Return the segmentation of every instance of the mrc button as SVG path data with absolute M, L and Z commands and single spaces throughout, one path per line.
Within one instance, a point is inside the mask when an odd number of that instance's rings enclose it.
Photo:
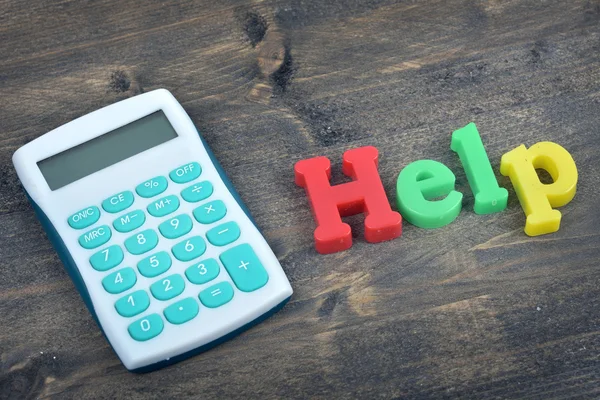
M 68 223 L 72 228 L 77 229 L 82 229 L 87 227 L 97 222 L 100 216 L 100 211 L 97 206 L 92 206 L 83 209 L 70 216 L 68 219 Z
M 185 183 L 197 178 L 200 174 L 202 170 L 200 166 L 197 162 L 193 162 L 181 166 L 177 168 L 170 172 L 169 176 L 172 181 L 176 183 Z

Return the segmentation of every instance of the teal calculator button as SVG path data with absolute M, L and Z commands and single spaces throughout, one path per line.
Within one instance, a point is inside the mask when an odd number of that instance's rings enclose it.
M 171 267 L 172 263 L 171 257 L 169 255 L 166 251 L 162 251 L 155 254 L 145 258 L 138 262 L 137 266 L 139 271 L 143 276 L 151 278 L 159 275 L 167 271 Z
M 233 242 L 240 237 L 240 229 L 237 223 L 232 221 L 219 225 L 214 228 L 210 229 L 206 234 L 208 241 L 212 244 L 218 246 L 224 246 Z
M 112 196 L 108 198 L 102 202 L 102 208 L 106 211 L 110 213 L 117 213 L 127 208 L 132 205 L 134 200 L 134 194 L 130 191 L 123 191 Z
M 208 282 L 216 278 L 219 274 L 220 268 L 216 260 L 212 258 L 204 260 L 199 263 L 193 265 L 185 270 L 185 274 L 187 278 L 191 283 L 200 285 Z
M 197 202 L 205 199 L 209 197 L 213 192 L 213 186 L 209 181 L 204 181 L 195 184 L 181 191 L 181 196 L 185 201 L 190 202 Z
M 150 214 L 155 217 L 162 217 L 173 212 L 177 210 L 179 206 L 179 200 L 176 195 L 171 195 L 160 199 L 153 202 L 148 205 L 147 209 Z
M 94 254 L 90 258 L 90 263 L 95 270 L 100 271 L 106 271 L 117 266 L 123 261 L 124 255 L 122 249 L 117 245 L 112 245 Z
M 150 286 L 151 294 L 157 299 L 163 301 L 169 300 L 177 296 L 182 293 L 185 287 L 185 283 L 183 278 L 178 274 L 174 274 L 161 279 Z
M 172 181 L 176 183 L 185 183 L 197 178 L 200 174 L 202 170 L 200 166 L 197 162 L 193 162 L 181 166 L 170 172 L 169 176 Z
M 163 192 L 167 189 L 168 185 L 167 179 L 163 176 L 158 176 L 144 182 L 140 184 L 136 187 L 136 193 L 140 196 L 145 198 L 149 198 L 159 194 Z
M 115 308 L 120 315 L 124 317 L 132 317 L 139 314 L 144 311 L 149 307 L 150 303 L 150 299 L 147 293 L 143 290 L 139 290 L 124 296 L 115 302 Z
M 141 210 L 136 210 L 128 213 L 119 217 L 113 221 L 113 227 L 119 232 L 124 233 L 129 232 L 138 228 L 144 224 L 145 220 L 145 213 Z
M 83 209 L 72 215 L 68 219 L 68 223 L 72 228 L 77 229 L 82 229 L 87 227 L 97 222 L 100 217 L 100 212 L 99 208 L 95 206 L 91 206 Z
M 104 244 L 110 240 L 112 234 L 110 228 L 106 225 L 102 225 L 91 230 L 83 234 L 79 238 L 79 242 L 82 247 L 86 249 L 93 249 L 98 247 Z
M 153 338 L 160 334 L 164 328 L 164 324 L 161 317 L 157 314 L 150 314 L 136 321 L 129 325 L 128 330 L 130 335 L 134 340 L 139 341 L 145 341 Z
M 183 214 L 172 218 L 164 222 L 159 225 L 159 230 L 163 236 L 169 239 L 173 239 L 178 238 L 190 232 L 192 228 L 192 219 L 187 215 Z
M 193 298 L 186 298 L 179 301 L 166 308 L 163 312 L 165 317 L 170 323 L 175 324 L 182 324 L 192 319 L 197 315 L 199 311 L 199 307 L 197 301 Z
M 210 224 L 219 220 L 223 218 L 226 214 L 227 210 L 225 204 L 220 200 L 216 200 L 211 202 L 206 203 L 198 207 L 193 210 L 193 215 L 197 221 L 203 224 Z
M 151 250 L 157 245 L 158 241 L 158 235 L 152 229 L 148 229 L 133 235 L 125 240 L 125 246 L 128 251 L 132 254 L 139 255 Z
M 259 289 L 267 283 L 268 279 L 268 274 L 253 250 L 249 244 L 241 244 L 225 251 L 220 255 L 220 259 L 239 290 L 246 292 L 250 292 Z
M 234 292 L 233 288 L 230 283 L 226 282 L 220 282 L 200 292 L 199 297 L 200 300 L 203 305 L 209 308 L 215 308 L 223 305 L 229 302 L 233 298 Z
M 177 244 L 172 247 L 172 252 L 175 257 L 176 258 L 181 261 L 189 261 L 200 256 L 204 253 L 206 249 L 206 245 L 204 240 L 199 236 L 193 236 Z
M 118 294 L 123 292 L 129 289 L 134 286 L 137 280 L 136 273 L 131 267 L 127 267 L 120 270 L 114 272 L 108 275 L 102 280 L 102 284 L 106 291 L 112 294 Z

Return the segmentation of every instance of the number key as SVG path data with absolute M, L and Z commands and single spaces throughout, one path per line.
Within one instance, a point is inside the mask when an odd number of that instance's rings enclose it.
M 159 230 L 163 236 L 169 239 L 173 239 L 178 238 L 190 232 L 192 228 L 192 219 L 187 215 L 183 214 L 172 218 L 164 222 L 159 225 Z
M 113 245 L 109 247 L 96 253 L 90 257 L 90 263 L 95 270 L 100 271 L 106 271 L 118 265 L 123 261 L 124 255 L 122 249 L 117 245 Z
M 115 302 L 115 308 L 120 315 L 124 317 L 132 317 L 144 311 L 149 307 L 150 303 L 150 299 L 147 293 L 143 290 L 138 290 L 127 295 L 121 298 Z
M 164 324 L 161 317 L 157 314 L 151 314 L 134 322 L 128 327 L 129 334 L 134 340 L 141 341 L 145 341 L 153 338 L 160 334 L 164 328 Z
M 132 268 L 128 267 L 114 272 L 108 275 L 102 280 L 102 284 L 106 291 L 112 294 L 118 294 L 123 292 L 129 289 L 135 285 L 137 278 L 135 272 Z
M 185 270 L 185 274 L 187 278 L 191 283 L 199 285 L 206 283 L 214 279 L 218 276 L 220 272 L 220 268 L 216 260 L 212 258 L 210 258 L 193 265 Z
M 167 271 L 172 265 L 172 261 L 168 253 L 164 251 L 162 251 L 141 260 L 137 265 L 139 271 L 143 276 L 151 278 L 159 275 Z
M 181 275 L 174 274 L 160 280 L 152 284 L 150 287 L 152 294 L 156 299 L 163 301 L 169 300 L 177 296 L 182 293 L 185 287 L 185 283 Z
M 172 252 L 175 257 L 176 258 L 181 261 L 189 261 L 202 255 L 206 250 L 206 245 L 204 240 L 199 236 L 193 236 L 179 243 L 172 247 Z
M 158 236 L 155 231 L 148 229 L 143 231 L 132 236 L 125 240 L 125 247 L 131 254 L 138 255 L 142 254 L 153 249 L 157 245 L 158 241 Z

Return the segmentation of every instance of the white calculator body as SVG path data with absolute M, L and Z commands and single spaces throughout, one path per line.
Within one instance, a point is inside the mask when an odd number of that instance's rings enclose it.
M 278 261 L 185 111 L 168 90 L 160 89 L 113 104 L 72 121 L 40 137 L 17 150 L 13 158 L 17 173 L 42 224 L 85 302 L 126 369 L 143 372 L 159 368 L 210 348 L 262 320 L 282 307 L 292 294 L 292 288 Z

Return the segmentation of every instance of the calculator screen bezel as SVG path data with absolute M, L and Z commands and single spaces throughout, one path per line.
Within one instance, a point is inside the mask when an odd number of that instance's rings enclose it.
M 49 187 L 53 191 L 77 181 L 96 172 L 178 137 L 178 135 L 163 110 L 158 110 L 134 121 L 42 160 L 36 163 Z M 115 151 L 119 144 L 123 144 L 122 148 Z

